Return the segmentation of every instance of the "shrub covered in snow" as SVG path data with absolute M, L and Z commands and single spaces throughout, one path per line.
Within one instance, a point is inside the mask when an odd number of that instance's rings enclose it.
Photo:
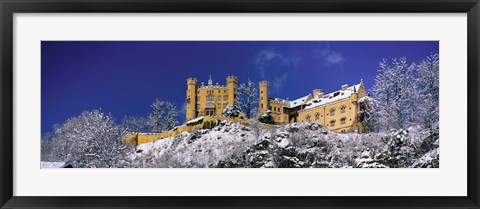
M 136 153 L 132 154 L 132 158 L 138 167 L 232 167 L 255 168 L 273 168 L 277 167 L 288 168 L 376 168 L 399 167 L 439 167 L 437 148 L 433 147 L 427 152 L 419 148 L 427 140 L 436 136 L 431 136 L 429 131 L 425 131 L 419 128 L 414 128 L 397 130 L 390 133 L 375 133 L 363 134 L 351 133 L 345 134 L 329 132 L 322 124 L 306 122 L 275 126 L 265 129 L 258 129 L 253 125 L 247 126 L 231 122 L 224 122 L 210 130 L 199 130 L 192 133 L 185 132 L 177 136 L 138 146 Z
M 87 168 L 104 167 L 130 167 L 129 159 L 127 154 L 131 153 L 133 149 L 130 144 L 126 144 L 121 141 L 124 131 L 120 126 L 116 125 L 112 116 L 105 114 L 98 110 L 82 112 L 79 116 L 68 119 L 65 123 L 56 128 L 50 145 L 49 152 L 42 153 L 42 160 L 69 162 L 75 167 L 80 168 L 89 167 Z
M 242 111 L 240 107 L 236 104 L 232 105 L 230 105 L 226 107 L 223 111 L 223 116 L 227 117 L 234 118 L 238 117 L 241 113 Z
M 266 110 L 268 111 L 264 114 L 259 115 L 258 117 L 258 121 L 259 121 L 266 124 L 274 124 L 274 119 L 272 115 L 271 116 L 271 112 L 270 110 Z

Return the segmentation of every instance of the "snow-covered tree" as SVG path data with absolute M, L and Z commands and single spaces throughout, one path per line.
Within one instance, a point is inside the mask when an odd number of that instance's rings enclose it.
M 401 102 L 403 112 L 402 114 L 404 119 L 403 122 L 404 122 L 403 126 L 406 127 L 413 126 L 419 124 L 420 117 L 419 112 L 419 108 L 421 104 L 421 97 L 420 92 L 418 87 L 417 66 L 414 62 L 404 71 L 404 80 L 405 78 L 403 94 Z
M 408 65 L 405 57 L 399 58 L 401 59 L 394 58 L 390 64 L 385 58 L 379 65 L 380 69 L 375 79 L 375 83 L 373 87 L 373 98 L 378 105 L 375 105 L 374 117 L 380 130 L 387 130 L 403 128 L 408 120 L 416 117 L 407 117 L 408 113 L 416 112 L 414 111 L 410 110 L 416 106 L 412 105 L 415 101 L 411 92 L 415 92 L 416 87 L 414 77 L 414 64 Z
M 259 115 L 258 120 L 263 123 L 270 124 L 274 124 L 275 122 L 270 110 L 266 110 L 268 111 L 264 114 Z
M 418 64 L 418 82 L 420 98 L 419 112 L 420 112 L 419 118 L 421 118 L 423 126 L 427 128 L 432 128 L 439 120 L 439 58 L 438 54 L 432 54 Z
M 171 102 L 164 100 L 158 99 L 158 98 L 151 104 L 152 112 L 149 116 L 149 122 L 152 127 L 152 131 L 155 132 L 163 132 L 169 130 L 173 128 L 177 125 L 179 124 L 179 122 L 177 118 L 178 117 L 178 113 L 175 104 Z
M 439 69 L 438 54 L 432 54 L 425 59 L 419 64 L 412 63 L 407 65 L 406 58 L 394 59 L 389 64 L 387 60 L 380 62 L 380 70 L 375 80 L 375 84 L 373 88 L 373 98 L 376 103 L 374 113 L 374 117 L 380 130 L 386 130 L 399 129 L 420 124 L 427 128 L 432 128 L 438 122 L 439 92 Z
M 241 112 L 242 112 L 240 108 L 237 104 L 232 104 L 234 105 L 230 105 L 226 107 L 223 111 L 223 116 L 233 118 L 235 118 L 239 116 Z
M 122 121 L 122 127 L 128 132 L 149 132 L 151 129 L 148 118 L 140 117 L 129 116 L 125 116 L 123 120 Z
M 127 153 L 132 152 L 132 148 L 130 144 L 122 142 L 122 137 L 125 133 L 122 128 L 115 123 L 113 117 L 105 114 L 98 110 L 86 111 L 77 116 L 69 119 L 55 130 L 55 134 L 52 149 L 51 147 L 52 161 L 69 161 L 75 167 L 86 167 L 90 168 L 101 167 L 127 167 L 130 165 L 128 161 Z
M 53 161 L 52 158 L 52 149 L 54 141 L 54 134 L 49 132 L 50 133 L 46 133 L 41 139 L 41 160 L 44 161 Z
M 251 118 L 251 113 L 255 111 L 252 108 L 256 107 L 256 105 L 258 102 L 258 95 L 257 97 L 258 92 L 256 87 L 256 83 L 248 79 L 249 80 L 245 83 L 240 84 L 239 88 L 238 89 L 238 102 L 239 104 L 244 110 L 247 118 Z
M 357 114 L 359 120 L 362 124 L 366 132 L 370 132 L 374 130 L 374 124 L 375 124 L 373 116 L 375 103 L 374 102 L 369 96 L 365 96 L 359 100 L 359 111 Z

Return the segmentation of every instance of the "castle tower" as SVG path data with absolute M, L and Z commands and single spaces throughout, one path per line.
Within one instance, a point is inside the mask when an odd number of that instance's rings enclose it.
M 233 105 L 236 100 L 238 95 L 237 96 L 238 78 L 235 76 L 228 76 L 226 80 L 227 84 L 227 94 L 228 96 L 227 105 Z
M 196 102 L 197 104 L 197 80 L 194 78 L 188 78 L 187 81 L 186 103 L 186 119 L 187 121 L 193 119 L 197 117 Z
M 269 85 L 267 81 L 263 81 L 259 82 L 259 87 L 260 91 L 259 93 L 260 97 L 259 102 L 259 113 L 264 114 L 267 112 L 268 108 L 268 87 Z

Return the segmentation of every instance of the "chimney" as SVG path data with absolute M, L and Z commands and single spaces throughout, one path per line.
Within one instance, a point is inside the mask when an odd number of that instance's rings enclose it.
M 347 89 L 348 88 L 348 84 L 345 84 L 341 86 L 341 87 L 343 91 Z
M 319 98 L 323 97 L 323 93 L 321 89 L 315 89 L 314 91 L 313 89 L 313 94 L 314 98 Z

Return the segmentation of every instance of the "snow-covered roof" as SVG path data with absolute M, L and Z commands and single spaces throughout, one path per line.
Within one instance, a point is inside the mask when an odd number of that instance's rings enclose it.
M 270 100 L 271 100 L 284 103 L 289 103 L 289 101 L 284 99 L 278 98 L 270 98 Z
M 341 90 L 330 93 L 325 95 L 321 98 L 315 98 L 311 100 L 307 103 L 307 107 L 305 107 L 305 109 L 309 109 L 327 104 L 333 102 L 341 100 L 350 97 L 354 91 L 358 92 L 360 85 L 361 84 L 356 84 L 358 85 L 351 86 L 344 90 Z
M 312 95 L 309 94 L 305 96 L 295 100 L 291 101 L 289 101 L 290 108 L 294 108 L 301 105 L 305 103 L 305 102 L 308 98 L 308 97 Z

